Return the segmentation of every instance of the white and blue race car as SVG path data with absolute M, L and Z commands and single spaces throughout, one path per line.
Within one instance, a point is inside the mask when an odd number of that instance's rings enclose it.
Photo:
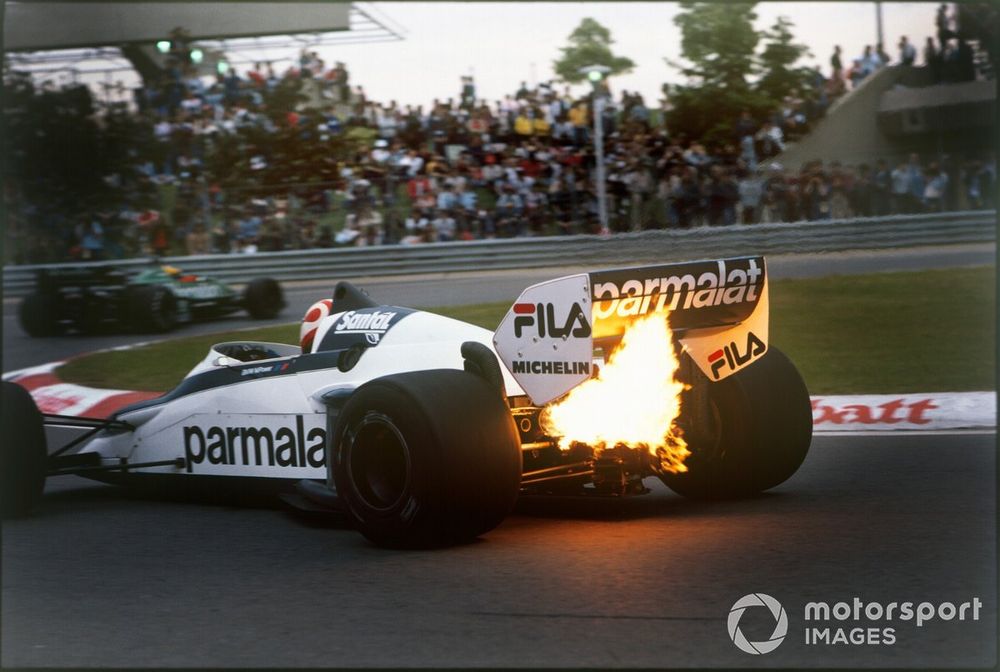
M 749 257 L 594 272 L 569 276 L 531 286 L 521 294 L 495 332 L 432 313 L 376 303 L 348 282 L 336 285 L 329 314 L 315 321 L 305 347 L 274 343 L 230 342 L 215 344 L 175 389 L 156 399 L 124 407 L 107 420 L 41 415 L 25 389 L 3 383 L 4 440 L 0 455 L 0 503 L 6 516 L 27 514 L 42 494 L 45 478 L 68 474 L 167 493 L 280 496 L 307 509 L 336 511 L 376 544 L 403 547 L 444 545 L 474 538 L 494 528 L 510 513 L 520 495 L 585 495 L 617 497 L 644 493 L 643 479 L 656 476 L 684 496 L 716 498 L 749 495 L 781 484 L 797 470 L 809 448 L 813 426 L 809 396 L 800 375 L 784 355 L 768 345 L 768 286 L 764 258 Z M 668 320 L 664 338 L 677 354 L 681 412 L 670 432 L 685 445 L 679 459 L 660 446 L 611 439 L 596 445 L 554 434 L 545 413 L 610 366 L 624 334 L 639 320 Z M 49 453 L 45 425 L 73 426 L 86 430 L 80 437 Z M 611 410 L 621 399 L 598 400 Z

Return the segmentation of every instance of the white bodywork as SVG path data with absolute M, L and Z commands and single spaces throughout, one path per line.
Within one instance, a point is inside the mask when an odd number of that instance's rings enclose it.
M 182 459 L 183 466 L 138 467 L 136 472 L 300 479 L 326 479 L 323 450 L 327 430 L 324 394 L 341 390 L 347 393 L 371 379 L 399 372 L 446 368 L 462 369 L 461 343 L 472 340 L 491 347 L 492 332 L 464 322 L 429 313 L 412 312 L 381 336 L 377 345 L 366 350 L 354 367 L 344 373 L 334 366 L 274 376 L 296 359 L 330 356 L 326 353 L 300 354 L 297 346 L 263 344 L 282 353 L 281 357 L 251 362 L 238 362 L 214 349 L 187 375 L 187 379 L 225 367 L 238 369 L 247 379 L 194 392 L 163 403 L 121 414 L 117 418 L 136 427 L 133 431 L 116 430 L 103 432 L 88 445 L 88 452 L 98 452 L 110 465 L 126 458 L 130 464 Z M 504 380 L 509 397 L 525 394 L 515 379 L 504 370 Z M 320 324 L 316 345 L 344 313 L 335 313 Z

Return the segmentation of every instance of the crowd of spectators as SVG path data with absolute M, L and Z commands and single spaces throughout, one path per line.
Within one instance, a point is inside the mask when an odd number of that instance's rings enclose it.
M 146 254 L 251 252 L 349 245 L 404 244 L 503 237 L 602 232 L 597 210 L 591 95 L 576 97 L 548 82 L 531 88 L 524 81 L 515 93 L 491 102 L 477 98 L 472 77 L 462 77 L 460 95 L 425 107 L 370 101 L 361 86 L 350 86 L 347 68 L 340 62 L 329 68 L 316 53 L 303 50 L 298 60 L 279 72 L 274 63 L 256 63 L 240 75 L 234 67 L 209 81 L 197 74 L 182 39 L 174 39 L 176 47 L 160 80 L 136 91 L 136 117 L 149 127 L 147 146 L 135 148 L 136 165 L 113 177 L 123 192 L 123 209 L 89 215 L 68 234 L 64 256 L 89 259 Z M 838 47 L 830 80 L 817 71 L 812 91 L 789 99 L 765 119 L 746 111 L 734 121 L 731 141 L 708 149 L 699 139 L 671 133 L 663 123 L 664 102 L 652 108 L 639 93 L 624 91 L 606 106 L 603 119 L 610 232 L 668 227 L 723 226 L 995 206 L 995 157 L 911 157 L 902 163 L 848 166 L 815 161 L 792 173 L 773 159 L 824 112 L 840 68 Z M 233 186 L 233 178 L 272 175 L 282 167 L 283 185 Z M 901 61 L 912 63 L 915 53 L 901 41 Z M 305 158 L 288 154 L 296 144 L 307 147 Z M 872 64 L 884 54 L 880 47 L 865 54 Z

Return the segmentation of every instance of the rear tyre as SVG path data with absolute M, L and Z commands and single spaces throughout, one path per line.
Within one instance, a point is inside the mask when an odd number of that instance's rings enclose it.
M 436 547 L 468 541 L 496 527 L 511 511 L 519 493 L 521 474 L 521 453 L 517 429 L 502 397 L 477 375 L 457 370 L 433 370 L 397 374 L 375 379 L 359 387 L 345 404 L 338 417 L 330 453 L 335 482 L 349 518 L 365 537 L 383 547 Z
M 150 285 L 137 285 L 129 288 L 126 303 L 128 318 L 132 328 L 141 333 L 164 333 L 170 331 L 176 326 L 178 318 L 178 306 L 176 296 L 165 286 L 149 284 Z
M 22 328 L 32 337 L 43 337 L 57 335 L 62 332 L 59 321 L 59 307 L 56 297 L 38 292 L 34 292 L 23 299 L 19 307 L 19 318 Z
M 694 498 L 719 499 L 751 495 L 779 485 L 793 475 L 805 459 L 812 437 L 812 412 L 808 391 L 796 368 L 784 354 L 772 347 L 762 358 L 744 370 L 716 383 L 710 382 L 699 373 L 692 386 L 706 386 L 689 394 L 692 400 L 700 391 L 707 397 L 693 421 L 698 425 L 683 428 L 692 454 L 684 461 L 689 471 L 680 474 L 662 473 L 659 478 L 678 494 Z
M 2 408 L 4 432 L 3 440 L 0 444 L 0 515 L 4 518 L 21 516 L 30 512 L 42 495 L 47 467 L 47 449 L 42 415 L 28 392 L 20 386 L 9 382 L 2 382 Z
M 278 315 L 285 304 L 282 289 L 278 282 L 271 278 L 258 278 L 251 281 L 244 290 L 243 302 L 249 314 L 255 319 L 271 319 Z
M 74 325 L 80 333 L 87 335 L 92 335 L 100 333 L 103 330 L 106 307 L 103 298 L 89 294 L 85 294 L 81 299 L 81 309 L 75 320 Z

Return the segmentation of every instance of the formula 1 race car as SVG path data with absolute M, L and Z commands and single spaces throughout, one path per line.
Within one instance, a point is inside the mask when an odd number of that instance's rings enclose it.
M 253 279 L 241 294 L 218 280 L 184 272 L 174 266 L 162 265 L 135 273 L 104 264 L 74 268 L 52 268 L 36 271 L 36 289 L 22 300 L 19 311 L 20 323 L 25 332 L 34 337 L 57 335 L 73 329 L 82 333 L 95 333 L 110 325 L 118 325 L 138 332 L 159 333 L 171 331 L 176 325 L 202 319 L 214 319 L 245 309 L 254 319 L 271 319 L 279 313 L 285 304 L 281 287 L 274 279 L 266 278 Z
M 26 513 L 40 496 L 47 476 L 69 474 L 167 492 L 266 492 L 302 506 L 337 511 L 375 544 L 395 547 L 436 546 L 472 539 L 499 525 L 521 494 L 619 497 L 646 493 L 643 478 L 658 477 L 679 494 L 699 498 L 728 498 L 753 494 L 781 484 L 799 469 L 813 435 L 811 408 L 806 386 L 790 360 L 768 344 L 768 284 L 762 256 L 594 272 L 569 276 L 528 287 L 513 305 L 495 332 L 431 313 L 378 304 L 348 283 L 339 283 L 324 311 L 311 310 L 303 329 L 308 347 L 256 342 L 217 343 L 176 388 L 161 397 L 122 408 L 108 420 L 42 416 L 22 387 L 3 383 L 6 440 L 2 449 L 2 505 L 6 515 Z M 48 455 L 43 424 L 86 427 L 84 435 Z M 634 434 L 649 424 L 652 433 Z

